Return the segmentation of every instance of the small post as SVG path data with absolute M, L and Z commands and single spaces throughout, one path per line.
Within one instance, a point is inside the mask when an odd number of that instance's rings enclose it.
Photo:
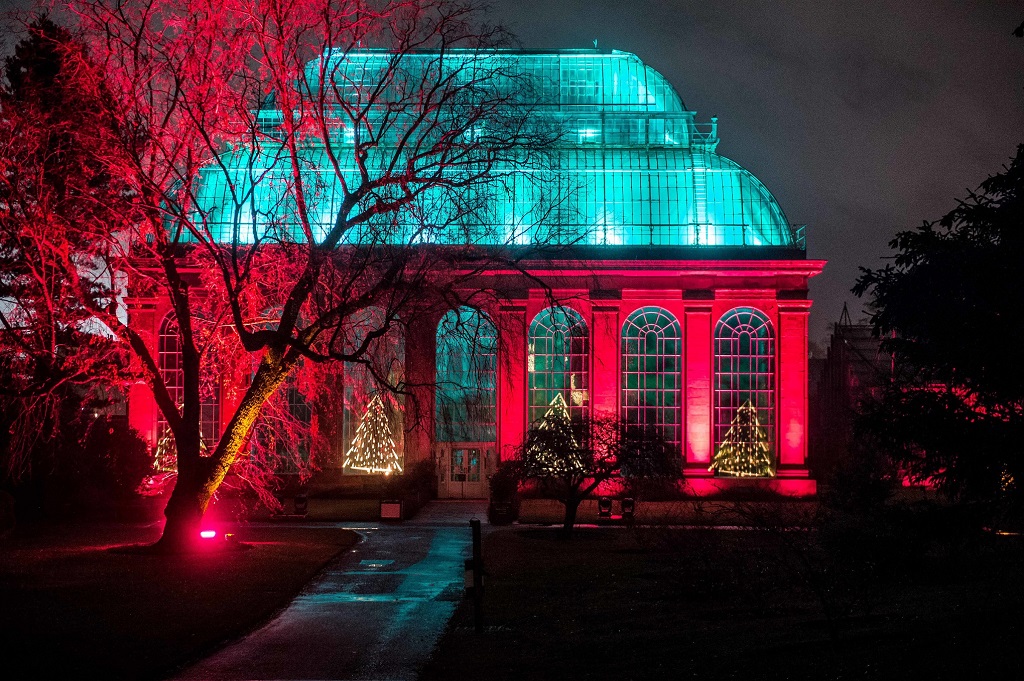
M 482 633 L 483 628 L 482 621 L 483 564 L 482 559 L 481 532 L 481 520 L 474 518 L 469 521 L 472 533 L 472 539 L 473 587 L 474 625 L 476 633 Z
M 635 500 L 630 497 L 622 498 L 621 505 L 621 517 L 624 522 L 630 523 L 634 520 L 635 510 Z

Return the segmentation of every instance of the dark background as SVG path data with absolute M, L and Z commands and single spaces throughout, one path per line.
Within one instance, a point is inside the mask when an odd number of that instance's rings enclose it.
M 855 319 L 861 316 L 863 304 L 849 292 L 860 265 L 879 267 L 893 233 L 942 216 L 967 192 L 1007 162 L 1024 138 L 1024 41 L 1010 34 L 1024 19 L 1024 2 L 859 0 L 855 2 L 792 0 L 787 2 L 646 0 L 493 0 L 494 13 L 517 33 L 524 47 L 593 47 L 631 51 L 665 75 L 700 121 L 719 115 L 720 152 L 752 171 L 776 196 L 791 222 L 808 224 L 808 256 L 830 261 L 823 274 L 812 280 L 812 340 L 824 343 L 846 300 Z
M 1010 34 L 1024 19 L 1024 4 L 1019 1 L 893 0 L 755 2 L 735 0 L 492 0 L 492 16 L 514 29 L 524 47 L 565 48 L 599 47 L 633 52 L 666 76 L 701 122 L 719 115 L 720 151 L 755 173 L 776 196 L 791 222 L 808 224 L 808 256 L 830 261 L 823 274 L 812 280 L 812 340 L 823 343 L 846 300 L 856 320 L 863 307 L 849 292 L 860 265 L 879 267 L 893 233 L 945 214 L 964 194 L 1006 163 L 1024 137 L 1024 41 Z M 28 6 L 28 0 L 0 0 L 0 10 Z

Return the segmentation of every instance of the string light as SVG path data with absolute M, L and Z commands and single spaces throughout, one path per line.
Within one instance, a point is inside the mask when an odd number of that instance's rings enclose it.
M 388 422 L 387 414 L 380 394 L 374 396 L 368 404 L 356 432 L 351 446 L 347 453 L 344 462 L 345 467 L 372 473 L 382 473 L 386 475 L 403 471 Z
M 528 445 L 528 457 L 541 474 L 557 476 L 564 475 L 583 474 L 587 471 L 574 430 L 567 403 L 559 392 L 551 402 L 536 430 L 536 435 Z
M 774 477 L 775 472 L 768 438 L 758 419 L 757 411 L 748 399 L 738 410 L 708 470 L 724 476 L 747 477 Z

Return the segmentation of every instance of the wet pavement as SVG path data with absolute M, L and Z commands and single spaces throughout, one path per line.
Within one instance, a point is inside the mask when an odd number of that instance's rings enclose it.
M 486 501 L 434 501 L 423 508 L 413 520 L 399 524 L 363 523 L 336 523 L 336 527 L 357 530 L 365 540 L 334 560 L 294 601 L 266 625 L 175 676 L 180 679 L 236 680 L 303 679 L 413 680 L 425 664 L 463 594 L 463 562 L 471 552 L 470 517 L 485 521 Z

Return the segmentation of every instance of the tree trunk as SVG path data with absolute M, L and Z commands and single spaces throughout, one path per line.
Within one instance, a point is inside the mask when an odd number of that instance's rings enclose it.
M 576 520 L 578 508 L 582 500 L 578 499 L 570 499 L 563 502 L 565 506 L 565 515 L 563 525 L 560 534 L 562 538 L 567 539 L 571 538 Z
M 199 534 L 208 499 L 204 499 L 201 481 L 197 476 L 182 476 L 179 469 L 179 474 L 170 498 L 164 512 L 166 520 L 162 536 L 156 545 L 162 550 L 173 553 L 192 551 L 198 548 Z
M 182 437 L 182 445 L 176 441 L 178 474 L 172 493 L 164 512 L 166 520 L 162 536 L 156 546 L 162 551 L 176 553 L 195 550 L 198 543 L 202 520 L 208 500 L 204 500 L 201 493 L 204 463 L 209 460 L 200 456 L 199 437 L 197 433 L 195 438 Z
M 292 365 L 271 357 L 267 353 L 238 407 L 226 427 L 213 454 L 208 457 L 200 457 L 199 434 L 196 427 L 194 446 L 178 447 L 178 477 L 164 513 L 166 522 L 158 547 L 169 552 L 184 552 L 197 550 L 203 518 L 210 502 L 242 448 L 247 443 L 249 432 L 259 416 L 266 401 L 286 378 Z

